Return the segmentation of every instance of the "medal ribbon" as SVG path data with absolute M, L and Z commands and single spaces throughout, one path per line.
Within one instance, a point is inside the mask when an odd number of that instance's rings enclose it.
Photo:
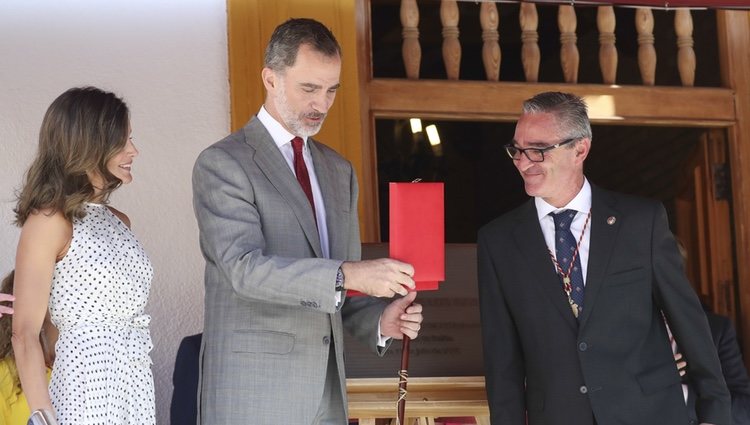
M 579 311 L 579 307 L 573 300 L 571 296 L 571 291 L 572 291 L 570 275 L 574 264 L 579 252 L 581 243 L 591 216 L 591 210 L 589 210 L 581 233 L 578 239 L 576 247 L 570 262 L 567 268 L 567 271 L 563 271 L 561 266 L 548 246 L 548 253 L 556 268 L 557 272 L 563 281 L 563 288 L 565 292 L 572 310 L 575 317 L 578 317 Z

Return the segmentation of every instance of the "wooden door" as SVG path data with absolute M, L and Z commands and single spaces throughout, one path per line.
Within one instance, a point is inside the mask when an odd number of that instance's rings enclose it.
M 686 169 L 683 184 L 675 202 L 676 212 L 676 234 L 687 250 L 686 272 L 701 300 L 716 313 L 728 316 L 736 323 L 737 311 L 735 297 L 737 286 L 734 274 L 734 268 L 730 206 L 730 198 L 731 194 L 727 155 L 726 131 L 722 129 L 712 129 L 706 131 L 702 136 L 692 160 Z

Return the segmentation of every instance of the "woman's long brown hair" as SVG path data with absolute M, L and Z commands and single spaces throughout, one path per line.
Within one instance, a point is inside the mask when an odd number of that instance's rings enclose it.
M 22 188 L 19 192 L 17 205 L 14 211 L 16 215 L 16 224 L 22 226 L 32 212 L 48 209 L 52 212 L 61 212 L 70 221 L 84 216 L 84 203 L 92 201 L 106 203 L 110 195 L 122 182 L 107 170 L 107 162 L 124 148 L 129 136 L 129 111 L 124 101 L 112 93 L 93 87 L 71 88 L 55 99 L 46 112 L 40 130 L 38 152 L 26 174 Z M 100 176 L 104 184 L 98 197 L 87 173 Z

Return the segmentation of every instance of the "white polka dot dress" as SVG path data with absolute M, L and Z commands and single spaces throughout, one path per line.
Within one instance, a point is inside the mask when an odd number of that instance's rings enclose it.
M 119 424 L 146 425 L 155 423 L 153 379 L 149 354 L 152 346 L 148 328 L 150 317 L 144 314 L 153 274 L 153 270 L 145 251 L 128 227 L 123 223 L 104 205 L 87 204 L 85 218 L 73 220 L 73 237 L 67 254 L 55 267 L 49 306 L 52 322 L 60 329 L 50 387 L 50 395 L 60 425 L 102 425 Z

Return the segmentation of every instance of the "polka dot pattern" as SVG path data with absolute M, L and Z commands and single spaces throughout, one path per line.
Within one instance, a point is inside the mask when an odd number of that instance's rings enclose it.
M 150 317 L 144 314 L 153 275 L 153 270 L 145 251 L 128 227 L 104 205 L 86 204 L 86 217 L 73 221 L 73 237 L 66 256 L 56 264 L 49 303 L 52 321 L 60 331 L 50 386 L 50 394 L 60 425 L 155 424 L 153 375 L 149 353 L 153 348 L 148 329 Z

